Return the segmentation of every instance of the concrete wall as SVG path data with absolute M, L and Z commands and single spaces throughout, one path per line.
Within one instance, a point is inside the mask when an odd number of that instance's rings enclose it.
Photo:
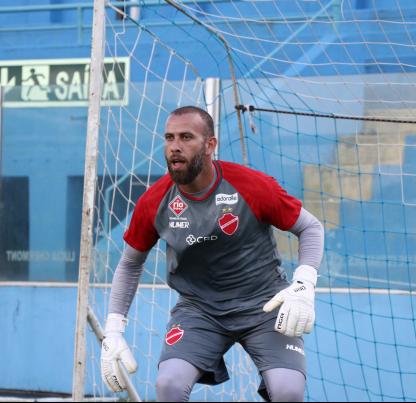
M 337 294 L 317 293 L 317 320 L 314 332 L 310 335 L 305 336 L 305 349 L 307 356 L 309 377 L 306 398 L 310 401 L 411 401 L 416 397 L 416 388 L 414 371 L 416 334 L 414 324 L 414 311 L 415 297 L 404 295 Z M 12 389 L 71 393 L 76 296 L 76 287 L 63 285 L 50 288 L 34 286 L 4 286 L 0 287 L 0 340 L 2 348 L 0 366 L 0 389 Z M 141 289 L 133 304 L 126 338 L 133 347 L 139 366 L 139 372 L 132 378 L 143 399 L 149 402 L 155 398 L 154 386 L 156 374 L 157 361 L 164 338 L 166 322 L 166 311 L 177 297 L 166 289 L 155 290 Z M 89 361 L 86 390 L 88 394 L 100 394 L 104 389 L 99 376 L 99 350 L 93 335 L 89 333 L 88 351 Z M 197 386 L 193 399 L 199 401 L 205 398 L 214 401 L 220 401 L 222 391 L 226 402 L 232 400 L 231 387 L 238 380 L 234 378 L 222 387 L 215 387 L 206 391 Z M 235 349 L 227 355 L 228 371 L 243 372 L 252 365 Z M 243 396 L 251 402 L 255 397 L 257 379 L 254 368 L 252 376 L 244 375 L 242 390 L 249 389 Z M 100 312 L 108 297 L 108 291 L 101 289 L 94 292 L 95 308 L 101 320 Z

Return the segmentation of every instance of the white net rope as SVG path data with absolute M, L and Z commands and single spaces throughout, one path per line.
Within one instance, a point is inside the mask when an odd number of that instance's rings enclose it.
M 233 51 L 233 60 L 241 75 L 239 85 L 243 101 L 253 103 L 257 107 L 275 108 L 299 112 L 311 112 L 415 121 L 415 107 L 416 65 L 412 55 L 416 47 L 415 36 L 416 24 L 413 7 L 409 1 L 371 2 L 371 6 L 361 11 L 355 1 L 344 0 L 282 1 L 253 0 L 249 1 L 230 1 L 225 5 L 219 1 L 177 1 L 183 9 L 222 36 Z M 414 153 L 415 142 L 407 136 L 415 132 L 415 124 L 387 125 L 375 122 L 358 127 L 351 123 L 345 130 L 353 133 L 377 135 L 357 140 L 358 148 L 370 150 L 372 154 L 379 157 L 372 165 L 380 176 L 400 176 L 402 201 L 406 205 L 416 206 L 416 199 L 411 189 L 416 185 L 415 170 L 402 162 L 394 172 L 384 167 L 385 163 L 382 149 L 391 146 L 397 150 Z
M 118 88 L 107 89 L 108 97 L 104 94 L 101 111 L 101 122 L 95 218 L 94 265 L 91 280 L 90 305 L 103 326 L 107 314 L 111 280 L 124 246 L 123 237 L 138 197 L 161 176 L 167 171 L 163 151 L 164 135 L 164 125 L 169 112 L 180 106 L 191 105 L 206 107 L 204 92 L 204 83 L 193 65 L 146 28 L 128 21 L 115 23 L 113 10 L 109 9 L 106 20 L 107 28 L 106 61 L 111 67 L 106 67 L 104 73 L 107 83 L 109 75 L 118 76 Z M 154 402 L 158 359 L 164 340 L 170 309 L 174 306 L 177 296 L 166 284 L 165 245 L 160 241 L 152 250 L 146 261 L 141 283 L 129 312 L 129 323 L 126 337 L 139 364 L 139 370 L 130 377 L 142 400 Z M 192 400 L 226 401 L 256 400 L 257 374 L 241 347 L 237 346 L 227 354 L 226 361 L 232 380 L 217 387 L 198 385 L 193 389 Z M 92 332 L 89 336 L 86 393 L 100 399 L 111 396 L 102 382 L 100 376 L 99 347 Z M 124 98 L 115 102 L 110 96 L 116 94 L 124 94 Z
M 312 401 L 375 400 L 415 400 L 416 373 L 414 369 L 416 337 L 414 286 L 416 279 L 416 125 L 412 123 L 416 115 L 416 7 L 411 0 L 229 0 L 188 0 L 178 1 L 140 0 L 137 7 L 125 5 L 132 18 L 114 23 L 114 14 L 108 16 L 106 57 L 127 57 L 130 62 L 130 72 L 124 105 L 103 106 L 97 205 L 95 284 L 109 283 L 123 247 L 122 237 L 138 195 L 166 171 L 163 155 L 163 125 L 169 111 L 180 105 L 191 104 L 204 106 L 203 83 L 207 76 L 222 77 L 222 106 L 220 158 L 242 163 L 243 159 L 235 107 L 234 86 L 237 82 L 240 104 L 254 106 L 255 112 L 244 112 L 244 144 L 249 165 L 272 175 L 323 222 L 326 232 L 325 256 L 320 270 L 317 323 L 313 334 L 305 338 L 308 361 L 307 399 Z M 158 245 L 149 256 L 140 288 L 130 312 L 129 338 L 139 362 L 139 370 L 134 380 L 143 399 L 153 399 L 158 357 L 170 308 L 177 297 L 165 287 L 165 262 L 164 245 Z M 241 349 L 233 349 L 226 358 L 232 381 L 216 388 L 196 387 L 193 400 L 256 400 L 257 371 Z M 289 274 L 297 263 L 297 242 L 293 237 L 277 232 L 278 246 Z M 106 314 L 109 288 L 96 288 L 91 302 L 102 324 Z M 99 353 L 91 353 L 90 384 L 95 395 L 106 395 L 97 373 Z M 408 121 L 399 123 L 360 119 L 360 117 Z M 229 71 L 229 56 L 236 71 L 236 82 Z M 352 120 L 319 116 L 332 115 L 359 118 Z M 286 113 L 265 112 L 261 109 L 281 110 Z

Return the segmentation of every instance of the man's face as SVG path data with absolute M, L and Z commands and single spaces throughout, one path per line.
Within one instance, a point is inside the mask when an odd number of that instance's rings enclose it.
M 167 163 L 168 169 L 173 181 L 179 184 L 184 185 L 192 183 L 202 170 L 205 162 L 211 153 L 210 141 L 204 136 L 205 125 L 201 117 L 195 113 L 186 113 L 182 115 L 173 115 L 169 117 L 166 125 L 165 138 L 165 156 Z

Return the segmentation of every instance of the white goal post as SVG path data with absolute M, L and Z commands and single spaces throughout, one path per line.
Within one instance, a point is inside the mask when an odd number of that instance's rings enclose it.
M 92 260 L 92 251 L 94 220 L 94 211 L 96 188 L 98 141 L 100 118 L 100 107 L 102 88 L 102 76 L 105 46 L 105 0 L 94 0 L 94 7 L 91 61 L 87 134 L 85 158 L 84 181 L 81 235 L 77 305 L 77 310 L 74 353 L 73 382 L 73 401 L 82 401 L 84 397 L 85 370 L 87 357 L 86 348 L 86 341 L 88 306 L 90 269 Z
M 106 7 L 115 8 L 104 0 L 95 0 L 94 4 L 89 101 L 87 132 L 87 139 L 85 159 L 83 203 L 78 287 L 73 376 L 73 387 L 72 394 L 74 402 L 84 400 L 85 390 L 86 374 L 88 362 L 87 351 L 87 342 L 88 324 L 94 334 L 99 346 L 103 338 L 103 331 L 100 322 L 89 303 L 91 288 L 97 284 L 90 284 L 90 278 L 95 276 L 92 270 L 96 264 L 94 260 L 94 236 L 96 221 L 96 209 L 97 179 L 100 174 L 98 170 L 100 128 L 100 122 L 102 102 L 105 49 L 106 15 Z M 203 84 L 200 78 L 196 77 L 196 86 L 204 85 L 196 93 L 195 103 L 202 102 L 213 118 L 216 137 L 219 138 L 221 107 L 220 92 L 221 84 L 220 79 L 208 77 Z M 121 369 L 126 379 L 127 391 L 130 401 L 142 401 L 122 364 L 120 363 Z M 186 92 L 185 81 L 177 92 L 181 93 Z M 110 283 L 107 282 L 98 288 L 109 288 Z M 115 185 L 108 187 L 105 193 L 117 186 L 117 180 Z M 104 127 L 102 135 L 106 136 Z M 121 182 L 126 179 L 122 177 L 119 181 Z M 186 96 L 182 96 L 185 103 Z M 144 284 L 143 288 L 150 288 Z M 179 99 L 177 106 L 181 103 Z

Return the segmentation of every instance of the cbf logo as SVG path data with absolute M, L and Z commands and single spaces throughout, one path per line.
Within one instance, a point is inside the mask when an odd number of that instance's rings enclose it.
M 201 236 L 197 237 L 192 234 L 191 233 L 188 237 L 187 235 L 186 242 L 190 245 L 199 244 L 207 242 L 214 241 L 218 240 L 218 236 L 214 235 L 208 236 Z
M 177 216 L 175 217 L 180 217 L 188 207 L 188 206 L 178 194 L 169 204 L 169 209 Z

